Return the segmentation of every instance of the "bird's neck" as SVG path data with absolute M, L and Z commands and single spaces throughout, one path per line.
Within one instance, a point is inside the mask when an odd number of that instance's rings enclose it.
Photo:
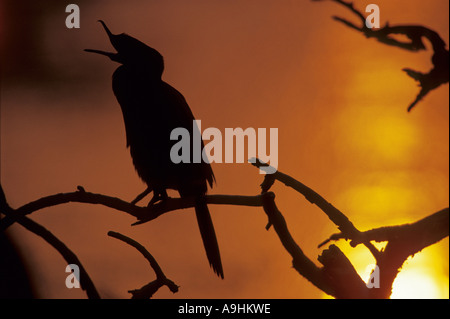
M 162 73 L 159 72 L 154 70 L 153 68 L 147 67 L 140 65 L 142 66 L 123 66 L 126 70 L 128 74 L 128 72 L 135 76 L 140 77 L 138 78 L 144 79 L 150 81 L 162 81 Z

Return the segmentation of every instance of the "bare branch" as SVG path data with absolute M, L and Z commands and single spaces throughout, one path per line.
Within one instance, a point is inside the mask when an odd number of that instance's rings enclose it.
M 324 266 L 323 269 L 324 275 L 334 288 L 334 297 L 341 299 L 364 299 L 369 297 L 369 290 L 356 271 L 351 263 L 338 247 L 334 245 L 330 245 L 330 247 L 322 252 L 318 259 Z
M 134 240 L 117 232 L 109 231 L 107 236 L 113 237 L 122 241 L 130 245 L 135 248 L 148 260 L 156 275 L 156 280 L 153 281 L 139 289 L 129 291 L 133 295 L 132 299 L 150 299 L 161 287 L 166 286 L 174 293 L 178 292 L 179 287 L 172 281 L 166 277 L 161 268 L 154 257 L 149 253 L 147 249 L 140 244 Z
M 299 273 L 321 290 L 337 298 L 388 298 L 391 292 L 393 281 L 402 265 L 407 258 L 423 248 L 436 242 L 448 235 L 448 208 L 412 224 L 398 226 L 384 227 L 364 232 L 360 232 L 346 216 L 315 191 L 286 174 L 277 171 L 273 174 L 267 174 L 261 186 L 263 194 L 256 196 L 208 195 L 204 198 L 208 204 L 216 204 L 254 206 L 262 206 L 269 220 L 268 224 L 273 226 L 283 246 L 293 259 L 293 266 Z M 368 291 L 351 264 L 338 248 L 332 245 L 319 256 L 319 261 L 323 264 L 322 268 L 317 267 L 302 251 L 290 234 L 283 216 L 276 206 L 273 193 L 268 191 L 277 179 L 303 195 L 307 200 L 316 205 L 336 224 L 341 232 L 333 235 L 321 245 L 342 238 L 351 240 L 350 244 L 354 246 L 363 243 L 374 255 L 380 268 L 383 288 Z M 78 191 L 74 193 L 59 194 L 45 197 L 21 207 L 21 213 L 15 212 L 7 205 L 4 194 L 0 193 L 0 209 L 10 211 L 0 222 L 2 226 L 11 224 L 15 221 L 26 225 L 28 220 L 24 213 L 28 214 L 39 209 L 67 202 L 77 202 L 101 204 L 127 213 L 139 219 L 137 225 L 154 219 L 163 214 L 171 211 L 195 206 L 195 198 L 168 198 L 149 207 L 138 207 L 116 198 L 86 192 L 83 187 L 78 187 Z M 151 298 L 158 289 L 166 284 L 173 293 L 179 288 L 173 282 L 166 278 L 156 261 L 140 244 L 118 233 L 110 232 L 109 235 L 122 240 L 136 248 L 146 257 L 156 274 L 157 279 L 139 289 L 131 291 L 133 298 Z M 388 242 L 385 250 L 380 252 L 372 245 L 371 240 Z M 259 168 L 264 167 L 272 171 L 276 170 L 256 159 L 252 163 Z M 53 245 L 58 246 L 55 239 L 50 239 Z M 74 260 L 75 256 L 69 255 L 68 260 Z M 64 246 L 61 253 L 67 256 Z M 73 263 L 81 264 L 76 258 Z M 86 273 L 85 278 L 89 278 Z
M 152 205 L 152 206 L 145 208 L 146 212 L 139 217 L 139 221 L 132 225 L 139 225 L 155 219 L 165 213 L 177 210 L 195 207 L 195 197 L 184 197 L 182 198 L 170 198 Z M 239 206 L 262 207 L 262 199 L 260 195 L 252 196 L 230 195 L 204 195 L 207 204 L 220 205 L 235 205 Z
M 380 270 L 380 277 L 382 277 L 382 289 L 373 289 L 369 291 L 363 287 L 360 278 L 355 276 L 354 272 L 349 266 L 350 264 L 342 253 L 334 248 L 329 251 L 325 251 L 319 259 L 325 266 L 324 271 L 327 275 L 331 276 L 333 284 L 326 281 L 329 287 L 333 287 L 333 295 L 337 298 L 389 298 L 393 282 L 397 275 L 399 270 L 408 257 L 413 255 L 425 247 L 435 243 L 449 235 L 449 216 L 448 208 L 412 224 L 382 228 L 362 233 L 350 222 L 346 216 L 313 190 L 289 176 L 278 171 L 270 175 L 266 175 L 268 181 L 263 182 L 263 192 L 269 189 L 273 184 L 273 180 L 278 180 L 302 194 L 307 200 L 321 208 L 333 222 L 337 225 L 341 232 L 333 235 L 318 246 L 322 246 L 332 240 L 349 239 L 352 247 L 362 243 L 371 251 L 376 260 Z M 287 235 L 279 235 L 285 247 L 291 255 L 298 250 L 290 240 L 281 238 Z M 370 241 L 372 240 L 389 241 L 385 250 L 380 252 Z M 253 158 L 250 162 L 257 167 L 267 168 L 267 164 Z M 296 269 L 306 278 L 315 278 L 303 270 Z M 341 283 L 352 283 L 348 289 L 342 288 Z M 269 226 L 274 222 L 269 218 Z M 322 285 L 314 284 L 323 290 Z M 306 262 L 301 262 L 302 268 Z M 271 167 L 268 171 L 273 171 Z
M 100 297 L 95 287 L 95 286 L 81 262 L 75 254 L 61 241 L 49 231 L 47 229 L 36 222 L 24 216 L 22 216 L 17 222 L 31 232 L 42 238 L 59 252 L 68 264 L 76 264 L 80 270 L 80 284 L 83 290 L 85 290 L 89 299 L 99 299 Z M 6 200 L 6 198 L 1 185 L 0 186 L 0 212 L 5 214 L 6 218 L 14 213 L 14 211 L 9 205 Z
M 0 230 L 4 230 L 11 225 L 21 217 L 42 209 L 71 202 L 98 204 L 106 206 L 119 211 L 125 212 L 137 218 L 145 213 L 146 209 L 131 204 L 120 199 L 104 195 L 86 192 L 83 188 L 78 187 L 78 191 L 70 193 L 63 193 L 47 196 L 31 202 L 22 206 L 23 207 L 18 208 L 11 214 L 0 220 Z
M 269 219 L 269 224 L 273 226 L 283 246 L 293 259 L 293 266 L 296 271 L 317 287 L 326 293 L 337 298 L 368 298 L 370 293 L 369 290 L 345 255 L 340 251 L 338 247 L 331 245 L 328 249 L 324 250 L 318 260 L 323 264 L 322 268 L 317 267 L 304 253 L 292 237 L 289 231 L 285 220 L 275 203 L 275 196 L 271 191 L 263 194 L 264 210 Z
M 277 170 L 275 173 L 266 176 L 271 179 L 275 179 L 294 189 L 301 194 L 311 203 L 317 206 L 328 216 L 331 221 L 337 225 L 339 230 L 344 234 L 346 239 L 360 238 L 360 232 L 345 215 L 316 192 L 310 188 L 293 178 Z M 363 242 L 376 259 L 378 257 L 379 253 L 375 246 L 368 241 Z M 251 163 L 258 168 L 267 167 L 267 164 L 257 159 L 252 159 Z
M 367 241 L 386 242 L 398 242 L 403 244 L 405 250 L 408 255 L 413 255 L 425 248 L 438 242 L 449 235 L 449 207 L 442 210 L 413 223 L 393 226 L 388 226 L 377 228 L 362 232 L 359 237 L 352 240 L 352 247 L 362 243 L 363 240 Z M 331 241 L 335 241 L 346 237 L 343 233 L 337 233 L 332 235 L 325 241 L 318 246 L 320 247 Z
M 426 247 L 436 243 L 449 235 L 449 208 L 446 208 L 422 219 L 411 224 L 407 224 L 394 226 L 390 226 L 378 228 L 363 232 L 360 239 L 355 240 L 355 244 L 359 243 L 362 238 L 379 242 L 387 241 L 391 242 L 397 242 L 404 246 L 405 253 L 412 255 L 420 251 Z
M 292 237 L 287 227 L 286 221 L 281 213 L 278 209 L 275 203 L 275 195 L 271 192 L 263 193 L 263 201 L 264 205 L 263 208 L 269 219 L 269 223 L 273 226 L 282 244 L 287 251 L 293 258 L 293 267 L 303 276 L 320 289 L 330 295 L 335 295 L 334 289 L 329 284 L 323 274 L 322 269 L 316 266 L 303 252 Z
M 83 290 L 85 290 L 88 298 L 91 299 L 100 299 L 100 296 L 97 291 L 93 282 L 78 257 L 60 240 L 44 227 L 32 220 L 27 217 L 23 217 L 18 223 L 24 227 L 28 230 L 44 239 L 48 243 L 58 251 L 68 264 L 74 264 L 78 266 L 80 271 L 80 284 Z
M 412 51 L 425 50 L 426 48 L 422 39 L 424 37 L 428 39 L 433 46 L 434 51 L 445 49 L 445 41 L 441 38 L 437 32 L 425 27 L 417 25 L 406 25 L 394 26 L 392 27 L 387 24 L 383 27 L 378 29 L 374 28 L 368 28 L 366 25 L 366 18 L 362 12 L 355 8 L 354 4 L 351 2 L 347 2 L 343 0 L 328 0 L 334 2 L 335 2 L 349 9 L 353 14 L 357 16 L 361 23 L 359 27 L 351 22 L 341 17 L 333 16 L 335 20 L 345 24 L 349 27 L 363 33 L 367 38 L 374 38 L 380 42 L 391 46 L 395 46 L 407 50 Z M 403 42 L 392 37 L 391 35 L 397 35 L 399 34 L 404 35 L 410 40 L 407 42 Z M 326 0 L 311 0 L 317 2 Z
M 0 220 L 0 230 L 4 230 L 22 217 L 42 209 L 49 207 L 71 202 L 98 204 L 129 214 L 139 220 L 136 224 L 141 224 L 152 220 L 167 212 L 180 209 L 190 208 L 195 206 L 195 198 L 169 198 L 166 200 L 155 204 L 149 207 L 139 207 L 118 198 L 87 192 L 81 187 L 77 192 L 56 194 L 44 197 L 29 203 L 17 209 L 12 213 Z M 262 206 L 261 196 L 244 196 L 222 195 L 206 195 L 205 197 L 207 204 L 251 206 L 253 207 Z
M 428 93 L 444 84 L 449 83 L 449 52 L 446 48 L 446 43 L 437 32 L 426 27 L 418 25 L 401 25 L 392 27 L 386 24 L 384 27 L 377 29 L 368 28 L 365 24 L 365 19 L 363 14 L 353 6 L 353 3 L 342 0 L 329 0 L 339 4 L 347 8 L 362 21 L 362 26 L 359 27 L 351 22 L 341 17 L 334 16 L 333 18 L 349 27 L 362 33 L 368 38 L 374 38 L 378 41 L 387 45 L 398 47 L 410 51 L 417 51 L 426 49 L 423 39 L 426 38 L 431 43 L 433 51 L 432 61 L 434 68 L 427 73 L 417 71 L 407 68 L 402 69 L 409 76 L 419 83 L 421 89 L 415 99 L 408 107 L 408 112 L 412 110 Z M 408 41 L 402 41 L 397 39 L 392 35 L 403 35 L 407 37 Z M 314 1 L 325 1 L 323 0 L 311 0 Z

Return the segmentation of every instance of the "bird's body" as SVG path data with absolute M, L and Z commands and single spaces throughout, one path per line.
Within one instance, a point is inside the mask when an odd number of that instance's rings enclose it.
M 192 136 L 194 117 L 183 95 L 174 88 L 160 79 L 149 78 L 145 73 L 139 73 L 122 65 L 113 73 L 113 91 L 121 107 L 124 119 L 128 146 L 137 172 L 143 181 L 150 187 L 155 190 L 173 189 L 187 195 L 205 194 L 207 190 L 207 181 L 211 187 L 215 178 L 210 165 L 204 162 L 198 163 L 184 163 L 174 164 L 170 157 L 170 151 L 175 141 L 170 141 L 170 133 L 176 128 L 182 127 L 188 130 Z
M 113 45 L 118 50 L 117 54 L 94 50 L 87 51 L 105 55 L 122 64 L 113 74 L 113 91 L 121 107 L 125 125 L 127 145 L 137 172 L 140 177 L 154 193 L 154 198 L 165 198 L 167 189 L 172 189 L 178 191 L 181 197 L 196 197 L 196 203 L 195 210 L 200 231 L 209 262 L 216 274 L 223 278 L 223 272 L 218 245 L 212 221 L 204 196 L 207 191 L 207 183 L 212 187 L 214 179 L 214 175 L 209 163 L 173 163 L 170 157 L 172 146 L 177 142 L 170 139 L 171 132 L 176 128 L 184 128 L 188 130 L 192 139 L 194 116 L 182 94 L 161 79 L 164 66 L 162 56 L 155 50 L 147 46 L 143 43 L 125 34 L 112 35 L 102 21 Z

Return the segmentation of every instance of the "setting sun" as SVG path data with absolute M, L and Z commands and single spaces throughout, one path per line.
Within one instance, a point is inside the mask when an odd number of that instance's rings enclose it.
M 449 299 L 449 281 L 448 274 L 442 266 L 449 258 L 442 255 L 437 247 L 429 247 L 407 260 L 396 278 L 393 285 L 392 299 Z M 447 239 L 437 245 L 442 245 L 449 240 Z
M 442 282 L 438 282 L 433 276 L 432 274 L 427 274 L 420 271 L 409 270 L 404 272 L 399 273 L 394 283 L 391 299 L 430 299 L 449 298 L 443 294 Z

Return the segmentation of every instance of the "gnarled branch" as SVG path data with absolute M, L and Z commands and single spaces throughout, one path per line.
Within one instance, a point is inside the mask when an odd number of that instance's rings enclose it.
M 399 269 L 407 258 L 425 247 L 434 243 L 448 235 L 448 208 L 413 224 L 387 227 L 365 232 L 359 231 L 345 215 L 315 191 L 290 176 L 269 167 L 269 171 L 276 173 L 266 175 L 261 186 L 263 194 L 254 196 L 210 195 L 206 195 L 205 199 L 208 204 L 251 206 L 262 206 L 269 219 L 268 227 L 273 226 L 283 246 L 293 259 L 293 266 L 299 273 L 321 290 L 337 298 L 388 298 L 391 292 L 393 282 Z M 351 245 L 355 246 L 362 243 L 371 251 L 377 261 L 383 281 L 383 289 L 368 290 L 345 255 L 334 244 L 324 251 L 319 258 L 324 267 L 318 267 L 306 256 L 290 234 L 283 216 L 275 204 L 275 195 L 268 191 L 277 180 L 294 189 L 301 194 L 310 202 L 318 206 L 342 232 L 329 237 L 333 240 L 344 238 L 351 240 Z M 0 222 L 1 228 L 4 229 L 16 221 L 22 224 L 27 219 L 26 215 L 43 208 L 69 202 L 78 202 L 104 205 L 129 214 L 138 219 L 137 225 L 148 222 L 167 212 L 196 206 L 194 198 L 169 198 L 149 207 L 139 207 L 117 198 L 87 192 L 81 187 L 75 192 L 48 196 L 23 206 L 15 211 L 9 207 L 10 211 Z M 109 235 L 120 239 L 137 248 L 149 261 L 155 272 L 158 279 L 137 290 L 131 291 L 133 298 L 149 298 L 164 284 L 174 291 L 176 286 L 166 278 L 154 259 L 141 245 L 118 233 L 110 232 Z M 389 240 L 384 251 L 378 251 L 370 241 Z M 254 158 L 252 164 L 261 169 L 268 168 L 268 165 Z M 6 200 L 0 196 L 0 208 L 4 209 Z
M 365 23 L 365 18 L 363 14 L 355 8 L 352 2 L 347 2 L 343 0 L 329 0 L 339 4 L 347 8 L 361 20 L 361 27 L 341 17 L 334 16 L 333 18 L 349 27 L 362 33 L 368 38 L 373 38 L 382 43 L 392 46 L 411 51 L 417 51 L 427 49 L 422 39 L 426 38 L 431 43 L 433 51 L 432 62 L 434 67 L 427 73 L 420 72 L 409 68 L 403 68 L 403 71 L 409 76 L 419 83 L 421 89 L 416 98 L 408 107 L 408 112 L 412 110 L 428 93 L 444 84 L 449 83 L 449 52 L 446 48 L 446 43 L 437 32 L 426 27 L 418 25 L 405 25 L 391 26 L 387 24 L 379 29 L 368 28 Z M 409 41 L 402 41 L 397 39 L 392 35 L 404 35 Z M 311 0 L 314 1 L 326 1 L 324 0 Z

